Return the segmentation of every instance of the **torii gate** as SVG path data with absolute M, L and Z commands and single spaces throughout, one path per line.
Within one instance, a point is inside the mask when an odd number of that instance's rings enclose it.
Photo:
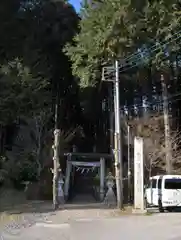
M 100 200 L 103 201 L 105 193 L 105 169 L 106 171 L 105 160 L 107 158 L 112 158 L 112 155 L 108 154 L 101 154 L 91 153 L 87 154 L 81 153 L 68 153 L 64 154 L 67 158 L 66 172 L 65 177 L 64 191 L 65 199 L 67 199 L 68 198 L 70 182 L 70 177 L 72 169 L 73 166 L 82 167 L 96 167 L 100 168 Z M 94 162 L 76 161 L 72 160 L 72 157 L 83 157 L 84 159 L 89 157 L 90 158 L 97 158 L 101 160 Z

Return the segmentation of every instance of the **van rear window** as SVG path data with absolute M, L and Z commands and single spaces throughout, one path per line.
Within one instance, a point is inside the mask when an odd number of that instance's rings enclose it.
M 181 189 L 181 179 L 165 179 L 165 189 Z

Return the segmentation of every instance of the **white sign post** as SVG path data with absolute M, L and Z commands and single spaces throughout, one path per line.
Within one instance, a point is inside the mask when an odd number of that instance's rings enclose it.
M 137 210 L 144 211 L 144 173 L 143 154 L 143 138 L 137 137 L 135 137 L 134 142 L 134 209 Z

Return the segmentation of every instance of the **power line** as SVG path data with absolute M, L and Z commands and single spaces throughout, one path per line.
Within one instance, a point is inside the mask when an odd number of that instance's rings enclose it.
M 164 43 L 160 43 L 159 46 L 156 44 L 149 49 L 151 49 L 153 50 L 151 50 L 150 55 L 161 48 L 163 48 L 163 46 L 167 45 L 173 42 L 174 41 L 175 41 L 181 38 L 181 35 L 179 36 L 169 40 L 166 40 L 168 41 Z M 129 57 L 130 59 L 136 56 L 136 55 L 142 55 L 139 53 L 134 54 L 132 57 L 130 57 L 128 56 L 126 59 L 123 60 L 129 60 Z M 136 63 L 139 59 L 143 59 L 143 57 L 141 56 L 140 57 L 136 59 Z M 180 33 L 181 33 L 181 31 L 178 32 L 173 35 L 177 34 L 176 35 Z M 153 49 L 151 48 L 155 48 Z
M 141 54 L 142 56 L 144 52 L 149 52 L 149 54 L 151 50 L 151 53 L 160 48 L 164 45 L 166 45 L 180 38 L 181 37 L 176 37 L 175 39 L 174 35 L 175 36 L 181 33 L 181 30 L 177 32 L 173 34 L 172 35 L 170 38 L 161 42 L 157 43 L 150 47 L 146 48 L 143 48 L 147 51 L 141 51 L 140 47 L 139 49 L 138 47 L 137 52 L 140 48 L 140 51 L 129 55 L 129 56 L 123 59 L 123 61 L 127 61 L 131 59 L 137 57 L 135 56 L 139 56 L 139 58 L 142 58 Z M 110 66 L 107 68 L 114 69 L 112 68 L 114 67 Z M 156 37 L 154 40 L 155 41 L 157 41 Z M 174 39 L 171 38 L 173 38 L 174 36 Z
M 135 110 L 135 106 L 137 108 L 148 108 L 151 106 L 147 105 L 149 106 L 144 106 L 141 104 L 131 104 L 133 105 L 125 106 L 130 109 L 130 108 L 133 109 L 134 108 Z M 163 100 L 158 101 L 151 104 L 156 105 L 163 103 Z M 175 102 L 179 100 L 181 100 L 181 98 L 176 98 L 178 99 L 174 99 L 171 103 Z M 123 106 L 122 109 L 124 108 Z M 170 102 L 169 103 L 170 105 Z
M 169 44 L 181 38 L 181 35 L 180 35 L 176 37 L 169 40 L 168 40 L 164 43 L 159 44 L 159 47 L 158 44 L 156 44 L 153 46 L 147 49 L 149 50 L 146 51 L 151 50 L 150 55 L 164 46 Z M 128 70 L 139 65 L 139 60 L 143 60 L 143 57 L 141 56 L 138 58 L 137 58 L 135 62 L 133 61 L 132 60 L 132 64 L 136 64 L 135 65 L 130 67 L 126 69 L 123 69 L 120 73 L 124 71 Z M 127 61 L 132 58 L 138 55 L 138 56 L 142 54 L 138 53 L 134 53 L 136 54 L 133 54 L 124 59 L 123 60 L 123 61 Z M 109 74 L 114 73 L 114 68 L 111 66 L 108 66 L 103 68 L 106 68 L 108 71 L 109 69 L 112 71 L 108 72 Z M 129 63 L 125 64 L 124 66 L 120 66 L 119 69 L 130 65 Z M 175 36 L 173 35 L 178 35 L 181 31 L 178 32 L 172 35 Z
M 156 50 L 158 50 L 154 48 L 160 48 L 161 45 L 166 45 L 170 43 L 171 42 L 173 41 L 171 41 L 168 43 L 166 42 L 170 40 L 166 40 L 164 41 L 160 42 L 162 43 L 157 44 L 157 43 L 152 46 L 148 48 L 146 48 L 146 52 L 151 52 L 149 51 L 154 52 Z M 139 56 L 141 55 L 140 51 L 139 53 L 133 54 L 132 54 L 124 59 L 124 61 L 127 61 L 131 59 L 137 57 L 135 56 Z M 173 38 L 173 36 L 178 35 L 180 32 L 181 34 L 181 30 L 177 32 L 172 35 L 171 38 Z M 175 40 L 178 40 L 176 39 L 181 37 L 176 37 Z M 165 42 L 167 43 L 164 43 Z M 144 51 L 143 52 L 144 54 Z
M 137 109 L 137 107 L 144 108 L 149 108 L 149 105 L 146 107 L 147 106 L 143 106 L 143 104 L 138 104 L 134 103 L 136 104 L 129 105 L 126 107 L 131 108 L 129 107 L 134 108 L 136 107 Z M 147 104 L 153 104 L 155 105 L 158 104 L 163 103 L 163 100 L 159 100 L 157 101 L 152 101 Z M 180 96 L 181 96 L 181 92 L 178 93 L 173 95 L 171 95 L 171 96 L 166 99 L 169 100 L 170 100 L 175 97 Z M 177 98 L 177 99 L 172 100 L 172 102 L 177 102 L 175 101 L 181 100 L 181 98 Z M 122 108 L 123 110 L 123 107 Z
M 135 62 L 134 65 L 131 66 L 126 68 L 127 69 L 123 69 L 122 71 L 119 72 L 122 73 L 132 69 L 141 65 L 141 63 L 139 62 Z M 168 57 L 169 56 L 167 56 L 163 58 L 162 61 L 166 60 Z M 181 43 L 180 41 L 179 46 Z M 171 63 L 167 64 L 170 65 L 170 64 Z M 152 58 L 154 58 L 153 56 Z M 181 36 L 180 37 L 181 39 Z M 128 64 L 128 66 L 129 66 L 129 65 Z

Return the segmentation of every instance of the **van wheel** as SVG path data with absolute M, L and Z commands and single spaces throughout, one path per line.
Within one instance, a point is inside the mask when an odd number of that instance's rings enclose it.
M 159 198 L 158 205 L 160 214 L 161 213 L 165 212 L 164 211 L 164 208 L 163 208 L 161 200 Z
M 174 209 L 170 207 L 168 207 L 167 210 L 169 212 L 173 212 Z

